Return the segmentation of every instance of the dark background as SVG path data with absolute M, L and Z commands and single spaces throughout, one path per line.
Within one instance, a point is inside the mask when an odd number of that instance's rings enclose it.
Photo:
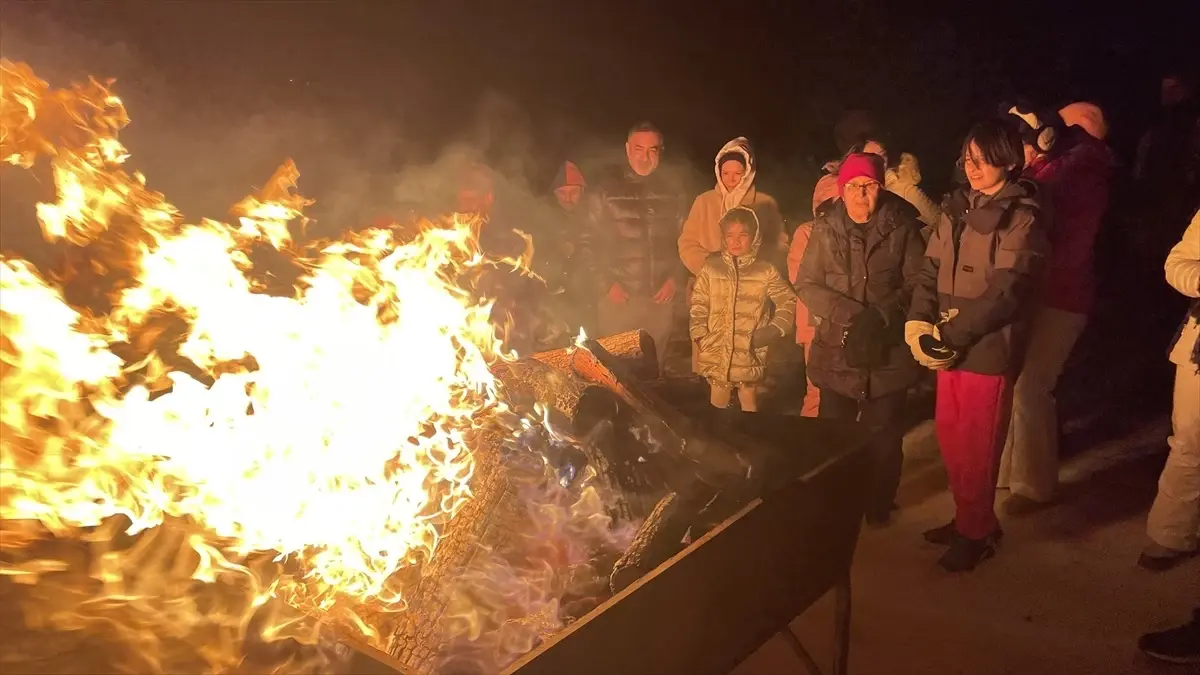
M 834 156 L 831 127 L 846 107 L 873 108 L 899 146 L 918 155 L 931 194 L 945 187 L 960 139 L 972 120 L 1016 93 L 1057 105 L 1079 99 L 1095 100 L 1109 113 L 1113 146 L 1125 154 L 1156 104 L 1160 73 L 1166 68 L 1195 66 L 1200 2 L 1134 2 L 1110 10 L 1095 2 L 988 3 L 843 0 L 832 2 L 442 2 L 5 2 L 0 3 L 0 52 L 27 62 L 56 86 L 87 74 L 113 77 L 134 121 L 123 137 L 152 182 L 193 217 L 226 208 L 289 154 L 301 165 L 301 189 L 344 218 L 363 218 L 408 192 L 426 189 L 411 170 L 434 163 L 452 142 L 468 142 L 527 193 L 545 194 L 558 160 L 619 157 L 625 131 L 636 119 L 651 119 L 665 131 L 669 160 L 686 168 L 694 192 L 710 187 L 712 157 L 726 139 L 748 135 L 760 153 L 760 184 L 779 198 L 787 215 L 804 215 L 818 166 Z

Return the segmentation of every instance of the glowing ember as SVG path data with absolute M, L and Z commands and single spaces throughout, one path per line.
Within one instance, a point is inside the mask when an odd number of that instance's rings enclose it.
M 488 365 L 504 357 L 489 318 L 490 307 L 462 286 L 462 278 L 491 264 L 477 248 L 478 223 L 457 219 L 438 228 L 426 222 L 414 239 L 399 242 L 390 231 L 370 230 L 344 241 L 301 248 L 288 230 L 310 202 L 292 192 L 298 173 L 289 160 L 260 192 L 234 206 L 235 223 L 182 224 L 177 210 L 139 176 L 120 169 L 128 154 L 115 135 L 128 121 L 122 103 L 100 82 L 53 91 L 25 65 L 0 61 L 0 158 L 27 168 L 48 157 L 59 201 L 37 207 L 45 237 L 88 248 L 95 268 L 114 286 L 111 310 L 98 317 L 79 313 L 25 261 L 0 258 L 0 470 L 0 573 L 35 585 L 67 563 L 32 552 L 40 540 L 104 541 L 120 521 L 129 536 L 181 522 L 168 564 L 201 582 L 224 581 L 240 590 L 236 600 L 219 606 L 191 600 L 187 614 L 151 598 L 168 590 L 131 570 L 146 567 L 147 546 L 102 546 L 88 574 L 99 586 L 38 619 L 52 629 L 114 624 L 147 651 L 154 651 L 146 634 L 168 629 L 174 640 L 192 641 L 211 667 L 224 670 L 239 659 L 235 645 L 258 607 L 274 594 L 303 610 L 342 610 L 367 637 L 377 637 L 353 612 L 360 608 L 403 610 L 406 590 L 389 583 L 397 571 L 430 561 L 447 524 L 469 499 L 474 462 L 467 441 L 472 429 L 502 423 L 507 409 Z M 292 295 L 271 295 L 252 274 L 252 249 L 276 250 L 304 270 Z M 188 637 L 190 625 L 207 621 L 222 625 L 225 637 Z M 289 569 L 266 574 L 250 560 L 265 551 Z M 140 631 L 132 619 L 112 619 L 113 603 L 142 614 Z M 283 619 L 256 628 L 267 637 L 283 635 Z M 185 325 L 178 340 L 168 340 L 170 320 Z M 165 666 L 146 654 L 140 668 Z M 179 598 L 193 593 L 186 586 L 172 591 Z

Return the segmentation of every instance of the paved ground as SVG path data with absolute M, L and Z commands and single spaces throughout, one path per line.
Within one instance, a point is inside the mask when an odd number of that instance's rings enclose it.
M 1138 429 L 1077 454 L 1063 466 L 1064 494 L 1058 506 L 1025 518 L 1005 520 L 1006 540 L 999 554 L 969 575 L 948 576 L 934 564 L 940 550 L 920 540 L 922 530 L 944 523 L 952 509 L 932 434 L 922 425 L 907 438 L 905 475 L 899 498 L 902 509 L 895 524 L 883 530 L 863 529 L 853 572 L 854 598 L 850 671 L 855 675 L 1053 674 L 1058 675 L 1135 675 L 1143 673 L 1199 672 L 1151 663 L 1136 650 L 1135 639 L 1143 631 L 1170 626 L 1190 616 L 1191 608 L 1200 603 L 1200 558 L 1165 575 L 1148 573 L 1133 565 L 1143 541 L 1144 515 L 1152 499 L 1165 448 L 1166 419 L 1147 419 Z M 785 640 L 776 636 L 740 665 L 732 675 L 802 675 L 805 671 Z M 793 628 L 826 669 L 831 651 L 832 603 L 828 597 L 793 622 Z
M 1057 506 L 1018 520 L 1003 518 L 1006 537 L 1000 553 L 969 575 L 949 576 L 935 565 L 941 549 L 924 543 L 919 533 L 951 518 L 952 506 L 932 429 L 932 385 L 919 385 L 910 400 L 904 476 L 898 500 L 902 508 L 894 524 L 883 530 L 863 529 L 853 570 L 854 600 L 850 670 L 853 675 L 1127 675 L 1200 672 L 1152 662 L 1135 648 L 1139 634 L 1180 624 L 1200 602 L 1200 557 L 1166 574 L 1149 573 L 1134 565 L 1144 540 L 1145 519 L 1165 456 L 1173 368 L 1164 355 L 1184 308 L 1162 281 L 1158 264 L 1115 277 L 1068 362 L 1058 397 L 1063 439 L 1062 494 Z M 796 415 L 804 375 L 794 350 L 776 349 L 762 406 L 767 410 Z M 775 637 L 745 661 L 730 675 L 803 675 L 805 670 L 785 639 Z M 826 670 L 832 650 L 832 600 L 827 597 L 791 625 Z M 668 376 L 690 376 L 689 345 L 682 336 L 668 348 Z

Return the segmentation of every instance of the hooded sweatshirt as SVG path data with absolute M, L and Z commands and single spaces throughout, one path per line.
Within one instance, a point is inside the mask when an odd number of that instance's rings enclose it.
M 742 136 L 725 144 L 717 154 L 714 163 L 716 187 L 699 195 L 695 200 L 685 221 L 678 242 L 679 257 L 692 274 L 699 274 L 708 256 L 721 250 L 722 242 L 719 221 L 734 206 L 747 206 L 754 210 L 761 226 L 763 241 L 770 242 L 763 258 L 770 260 L 778 258 L 781 262 L 788 243 L 776 199 L 753 186 L 756 174 L 756 162 L 748 141 Z M 731 152 L 743 156 L 746 170 L 741 182 L 731 190 L 726 189 L 720 179 L 720 159 Z
M 1078 128 L 1070 128 L 1065 135 L 1066 150 L 1040 156 L 1025 170 L 1025 175 L 1037 181 L 1048 193 L 1051 216 L 1047 229 L 1050 243 L 1050 255 L 1039 299 L 1048 307 L 1078 314 L 1089 314 L 1095 301 L 1094 243 L 1108 204 L 1110 178 L 1114 170 L 1115 160 L 1106 144 Z
M 698 274 L 691 301 L 689 331 L 691 339 L 698 344 L 699 356 L 698 373 L 713 382 L 726 383 L 756 383 L 764 378 L 767 348 L 752 348 L 751 337 L 755 330 L 770 324 L 786 336 L 791 330 L 796 296 L 791 286 L 781 275 L 776 266 L 756 258 L 762 242 L 762 227 L 756 224 L 753 228 L 753 242 L 748 254 L 735 258 L 722 246 L 720 253 L 709 255 Z M 737 208 L 747 212 L 755 224 L 759 222 L 754 210 L 743 206 Z M 775 311 L 773 319 L 769 312 L 768 300 L 774 303 Z

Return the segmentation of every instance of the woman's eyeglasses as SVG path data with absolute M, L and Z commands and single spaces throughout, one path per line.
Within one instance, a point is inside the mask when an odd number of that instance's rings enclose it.
M 857 193 L 863 196 L 878 193 L 881 188 L 881 183 L 874 181 L 858 183 L 847 183 L 844 187 L 844 191 L 852 193 Z

